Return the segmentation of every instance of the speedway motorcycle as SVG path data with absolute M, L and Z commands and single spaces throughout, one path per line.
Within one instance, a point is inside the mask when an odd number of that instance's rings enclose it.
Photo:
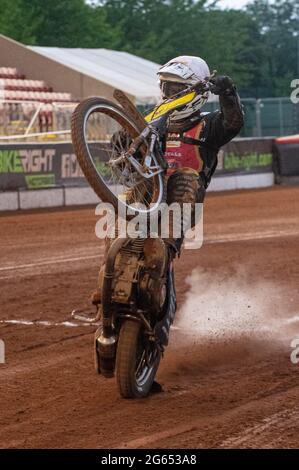
M 106 377 L 111 377 L 115 375 L 121 396 L 128 398 L 144 397 L 149 394 L 164 350 L 168 344 L 170 327 L 174 320 L 176 309 L 176 299 L 172 259 L 162 238 L 148 238 L 141 232 L 137 238 L 117 237 L 113 240 L 107 252 L 102 285 L 101 303 L 95 320 L 100 322 L 100 326 L 95 334 L 95 355 L 96 371 Z M 179 110 L 194 99 L 195 94 L 208 92 L 211 76 L 162 102 L 145 118 L 141 115 L 130 100 L 119 90 L 115 90 L 114 97 L 119 105 L 100 97 L 91 97 L 81 102 L 74 111 L 72 118 L 72 139 L 75 152 L 81 168 L 90 185 L 103 202 L 111 204 L 117 212 L 122 207 L 128 221 L 138 214 L 142 214 L 147 218 L 157 212 L 166 198 L 167 161 L 164 157 L 165 143 L 169 119 L 174 110 Z

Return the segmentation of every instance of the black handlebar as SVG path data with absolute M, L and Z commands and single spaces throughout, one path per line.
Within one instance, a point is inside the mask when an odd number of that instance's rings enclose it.
M 186 89 L 172 96 L 170 100 L 173 100 L 194 91 L 198 93 L 203 93 L 209 91 L 211 86 L 210 80 L 215 77 L 217 72 L 215 69 L 212 74 L 208 77 L 201 81 L 199 81 L 193 85 L 186 87 Z M 153 126 L 147 126 L 140 135 L 136 137 L 130 146 L 127 154 L 131 156 L 139 150 L 143 143 L 146 143 L 148 135 L 153 132 Z M 174 111 L 170 110 L 157 119 L 155 123 L 154 127 L 158 133 L 164 134 L 169 115 Z M 168 100 L 163 101 L 167 102 Z
M 178 98 L 189 93 L 193 91 L 197 92 L 204 93 L 210 90 L 211 85 L 210 80 L 216 76 L 217 72 L 218 71 L 214 70 L 211 75 L 202 80 L 199 81 L 193 85 L 188 86 L 183 90 L 176 94 L 171 97 L 171 100 Z

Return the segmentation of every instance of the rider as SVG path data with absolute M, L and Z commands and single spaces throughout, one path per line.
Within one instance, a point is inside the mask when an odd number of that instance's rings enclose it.
M 244 124 L 244 115 L 238 94 L 231 78 L 227 76 L 217 76 L 209 80 L 211 84 L 210 89 L 212 93 L 219 96 L 220 110 L 212 112 L 201 112 L 201 108 L 207 101 L 209 93 L 198 94 L 182 109 L 173 112 L 170 117 L 166 146 L 165 156 L 168 161 L 170 175 L 167 182 L 167 204 L 176 202 L 180 204 L 186 202 L 194 204 L 203 202 L 206 190 L 217 165 L 217 157 L 220 147 L 227 143 L 238 134 Z M 204 80 L 210 76 L 210 70 L 206 62 L 201 57 L 187 56 L 179 56 L 169 61 L 158 70 L 159 81 L 162 99 L 169 99 L 189 86 Z M 170 237 L 167 241 L 174 253 L 179 252 L 184 238 L 175 239 Z M 94 304 L 100 303 L 103 266 L 99 276 L 99 286 L 93 295 L 92 300 Z

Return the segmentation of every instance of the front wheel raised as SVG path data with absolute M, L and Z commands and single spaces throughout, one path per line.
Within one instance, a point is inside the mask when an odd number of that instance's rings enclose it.
M 137 321 L 125 320 L 121 327 L 117 350 L 116 363 L 116 375 L 118 387 L 121 395 L 125 398 L 135 398 L 144 397 L 148 395 L 151 389 L 161 358 L 161 353 L 156 344 L 148 339 L 141 324 Z
M 72 124 L 71 129 L 73 146 L 82 171 L 90 185 L 103 202 L 112 204 L 117 213 L 120 207 L 125 213 L 128 221 L 135 216 L 136 212 L 147 216 L 159 212 L 160 204 L 166 201 L 166 186 L 164 172 L 157 173 L 153 172 L 153 176 L 146 178 L 139 173 L 126 156 L 132 142 L 140 133 L 142 129 L 135 123 L 133 118 L 127 115 L 126 111 L 114 103 L 102 98 L 92 97 L 84 100 L 77 106 L 72 116 Z M 143 168 L 149 153 L 149 144 L 144 142 L 134 157 Z M 155 155 L 151 154 L 150 164 L 155 168 L 160 168 Z

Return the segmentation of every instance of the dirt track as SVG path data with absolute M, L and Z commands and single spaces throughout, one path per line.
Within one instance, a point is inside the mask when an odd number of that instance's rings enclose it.
M 299 447 L 299 365 L 290 362 L 291 341 L 299 337 L 299 188 L 276 188 L 265 190 L 209 195 L 205 203 L 204 225 L 206 242 L 199 251 L 187 250 L 176 264 L 176 279 L 179 307 L 176 324 L 158 376 L 164 391 L 145 400 L 125 401 L 118 396 L 114 380 L 106 380 L 94 373 L 92 353 L 94 326 L 73 327 L 59 323 L 69 321 L 72 308 L 84 308 L 89 294 L 94 286 L 103 248 L 102 244 L 94 235 L 95 216 L 93 210 L 87 209 L 0 216 L 0 273 L 1 289 L 0 338 L 6 342 L 6 365 L 0 364 L 0 447 L 110 447 Z M 5 323 L 11 321 L 48 321 L 49 325 Z

